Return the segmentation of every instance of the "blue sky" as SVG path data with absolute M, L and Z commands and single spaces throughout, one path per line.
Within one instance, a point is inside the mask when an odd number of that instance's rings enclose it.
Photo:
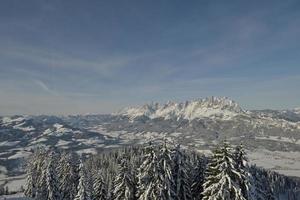
M 226 96 L 235 100 L 245 109 L 261 109 L 265 108 L 278 109 L 300 107 L 300 2 L 287 0 L 283 1 L 215 1 L 206 0 L 196 1 L 162 0 L 147 1 L 141 0 L 118 1 L 112 0 L 95 1 L 71 0 L 60 1 L 32 0 L 2 0 L 0 6 L 0 114 L 65 114 L 88 113 L 108 113 L 113 112 L 125 106 L 140 104 L 153 101 L 164 102 L 169 100 L 180 101 L 210 96 Z

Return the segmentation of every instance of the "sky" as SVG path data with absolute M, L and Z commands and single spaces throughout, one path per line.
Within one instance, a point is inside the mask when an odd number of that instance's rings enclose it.
M 49 114 L 57 115 L 96 113 L 111 113 L 127 106 L 139 105 L 151 102 L 182 101 L 213 96 L 225 96 L 237 101 L 244 109 L 283 109 L 300 107 L 300 0 L 241 1 L 201 0 L 190 1 L 174 0 L 99 0 L 51 0 L 1 0 L 0 5 L 0 115 L 29 114 Z

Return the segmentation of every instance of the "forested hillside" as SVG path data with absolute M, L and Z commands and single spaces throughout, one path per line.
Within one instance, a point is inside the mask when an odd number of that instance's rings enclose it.
M 212 156 L 208 157 L 195 152 L 184 149 L 179 146 L 165 142 L 159 145 L 149 144 L 141 146 L 135 146 L 101 153 L 85 159 L 70 152 L 62 152 L 51 150 L 37 149 L 27 162 L 27 186 L 25 190 L 26 196 L 37 199 L 50 200 L 157 200 L 231 200 L 275 200 L 280 199 L 299 200 L 300 196 L 299 192 L 300 182 L 295 179 L 287 177 L 271 171 L 248 165 L 247 158 L 242 145 L 234 147 L 223 141 L 214 151 Z

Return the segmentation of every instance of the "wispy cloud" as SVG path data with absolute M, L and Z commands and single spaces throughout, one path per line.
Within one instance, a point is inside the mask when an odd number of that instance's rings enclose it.
M 34 79 L 32 81 L 44 91 L 50 94 L 55 95 L 56 95 L 57 97 L 58 93 L 48 87 L 43 81 Z
M 118 56 L 106 57 L 94 55 L 94 58 L 86 58 L 75 56 L 65 52 L 59 52 L 48 48 L 48 49 L 43 48 L 17 44 L 11 44 L 6 49 L 5 46 L 0 47 L 0 53 L 2 57 L 8 58 L 15 60 L 19 60 L 37 64 L 41 67 L 45 68 L 64 69 L 92 70 L 105 76 L 111 76 L 114 72 L 114 71 L 127 65 L 131 62 L 141 57 L 141 55 L 127 56 Z

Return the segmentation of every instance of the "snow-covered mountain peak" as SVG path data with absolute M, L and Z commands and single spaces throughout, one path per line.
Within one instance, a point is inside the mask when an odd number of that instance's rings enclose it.
M 300 114 L 300 107 L 296 108 L 293 109 L 293 110 L 296 114 Z
M 43 133 L 44 136 L 60 136 L 76 133 L 78 133 L 78 131 L 75 131 L 70 128 L 66 127 L 67 126 L 60 124 L 56 123 L 54 124 L 53 125 L 53 126 L 45 130 Z
M 161 104 L 155 103 L 147 104 L 142 106 L 126 108 L 120 111 L 117 115 L 122 115 L 127 116 L 133 119 L 137 117 L 146 116 L 150 118 L 179 119 L 181 118 L 191 120 L 198 118 L 209 117 L 215 118 L 214 117 L 225 119 L 228 119 L 238 114 L 244 113 L 243 109 L 234 101 L 226 97 L 210 97 L 208 98 L 200 99 L 191 101 L 187 101 L 182 103 L 170 102 L 170 101 L 165 104 L 159 105 Z
M 239 104 L 232 100 L 227 97 L 207 97 L 209 98 L 201 99 L 195 102 L 198 102 L 204 106 L 208 107 L 213 108 L 224 110 L 228 110 L 233 112 L 237 112 L 238 113 L 243 112 L 242 108 L 239 105 Z
M 15 125 L 23 122 L 24 120 L 25 122 L 26 117 L 24 116 L 14 116 L 10 117 L 2 117 L 2 119 L 0 121 L 2 125 L 6 126 Z

